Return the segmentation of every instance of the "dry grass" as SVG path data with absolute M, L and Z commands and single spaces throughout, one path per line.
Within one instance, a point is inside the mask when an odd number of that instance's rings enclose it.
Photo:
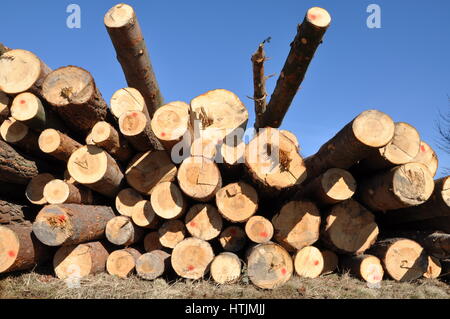
M 380 298 L 450 298 L 450 284 L 436 280 L 430 280 L 422 279 L 412 283 L 400 283 L 389 280 L 383 281 L 380 288 L 369 288 L 365 283 L 346 274 L 342 275 L 333 274 L 316 279 L 310 279 L 294 277 L 285 285 L 273 290 L 264 290 L 254 287 L 245 276 L 236 284 L 219 286 L 210 280 L 191 281 L 187 280 L 179 280 L 171 281 L 160 278 L 154 281 L 145 281 L 133 276 L 127 279 L 122 279 L 105 274 L 91 276 L 82 280 L 80 288 L 68 288 L 65 282 L 43 272 L 30 272 L 8 276 L 4 275 L 0 277 L 0 298 L 49 298 L 53 299 L 76 298 L 104 299 L 115 298 L 121 299 L 134 298 L 169 299 L 173 298 L 192 299 L 212 298 L 233 299 L 237 298 L 242 299 L 248 298 L 263 299 L 278 298 L 301 299 L 305 298 L 336 299 L 346 299 L 357 298 L 361 299 Z

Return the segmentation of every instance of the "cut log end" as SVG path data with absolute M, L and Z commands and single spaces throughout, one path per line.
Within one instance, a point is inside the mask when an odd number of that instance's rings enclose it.
M 11 117 L 4 120 L 0 127 L 0 134 L 4 141 L 14 144 L 24 140 L 30 131 L 28 126 L 17 120 Z
M 143 234 L 142 230 L 135 226 L 130 218 L 125 216 L 116 216 L 109 221 L 106 225 L 105 233 L 106 233 L 107 240 L 116 245 L 123 245 L 125 246 L 130 245 L 138 241 Z
M 218 191 L 216 195 L 216 204 L 220 213 L 221 213 L 223 217 L 232 222 L 246 222 L 256 211 L 258 207 L 258 195 L 255 189 L 247 183 L 241 182 L 232 183 L 225 186 Z
M 44 108 L 39 98 L 35 95 L 29 92 L 25 92 L 20 94 L 15 97 L 12 103 L 11 108 L 11 116 L 15 118 L 15 119 L 19 121 L 24 122 L 31 120 L 39 115 L 44 117 L 43 121 L 45 124 L 45 113 Z
M 342 201 L 348 199 L 352 197 L 356 190 L 356 182 L 352 175 L 348 171 L 341 169 L 337 168 L 333 168 L 326 171 L 323 175 L 321 182 L 324 192 L 329 199 L 337 202 Z
M 185 225 L 182 221 L 178 220 L 169 220 L 162 224 L 158 231 L 160 244 L 164 247 L 173 249 L 177 244 L 184 240 L 186 236 L 186 232 Z
M 172 252 L 171 264 L 173 268 L 178 275 L 184 278 L 191 279 L 201 279 L 209 269 L 211 262 L 213 261 L 214 255 L 213 249 L 209 243 L 203 240 L 196 238 L 187 238 L 176 245 Z
M 1 237 L 0 246 L 0 273 L 7 271 L 10 267 L 14 265 L 18 256 L 20 247 L 20 241 L 18 237 L 13 230 L 7 227 L 0 226 L 0 239 Z
M 139 257 L 136 263 L 136 270 L 139 277 L 148 280 L 153 280 L 159 277 L 164 274 L 167 269 L 167 259 L 170 258 L 170 254 L 160 250 L 156 250 L 151 252 L 146 253 Z
M 242 264 L 238 256 L 233 253 L 225 252 L 220 254 L 215 257 L 211 264 L 210 271 L 212 277 L 214 281 L 220 284 L 229 284 L 235 282 L 240 278 L 241 272 Z
M 125 136 L 132 137 L 140 134 L 144 132 L 147 126 L 148 122 L 147 117 L 144 112 L 140 111 L 127 111 L 121 115 L 119 119 L 119 126 L 121 133 Z
M 438 168 L 438 159 L 437 155 L 434 150 L 430 147 L 430 145 L 423 141 L 421 141 L 420 144 L 419 151 L 417 155 L 414 159 L 411 160 L 411 162 L 416 162 L 421 163 L 427 166 L 430 172 L 433 177 L 435 176 Z
M 107 272 L 112 275 L 117 276 L 121 278 L 126 278 L 132 273 L 136 266 L 136 260 L 142 255 L 138 251 L 132 248 L 126 248 L 128 249 L 117 250 L 111 253 L 107 259 L 106 268 Z
M 313 25 L 319 28 L 326 28 L 330 25 L 331 21 L 331 17 L 329 13 L 324 9 L 319 7 L 311 7 L 307 12 L 306 16 L 306 20 Z
M 390 142 L 394 134 L 395 125 L 391 118 L 385 113 L 375 110 L 368 110 L 363 112 L 355 118 L 352 124 L 352 127 L 354 135 L 359 142 L 370 147 L 382 147 Z
M 162 182 L 155 186 L 152 193 L 151 198 L 151 205 L 156 214 L 161 217 L 165 219 L 175 219 L 182 216 L 184 214 L 186 206 L 186 202 L 181 191 L 175 183 L 171 182 Z
M 133 221 L 137 226 L 145 228 L 154 228 L 158 225 L 159 219 L 151 205 L 150 201 L 146 200 L 140 200 L 135 206 L 131 217 Z
M 282 285 L 288 281 L 291 277 L 294 270 L 292 258 L 285 249 L 278 245 L 273 243 L 266 243 L 264 244 L 259 244 L 252 249 L 248 257 L 248 274 L 251 281 L 258 287 L 265 289 L 273 289 Z
M 48 201 L 45 196 L 44 191 L 46 184 L 55 179 L 55 177 L 48 173 L 44 173 L 36 176 L 31 179 L 27 186 L 25 194 L 28 200 L 32 203 L 36 205 L 45 205 Z
M 426 272 L 424 273 L 424 277 L 430 279 L 435 279 L 439 277 L 441 275 L 442 269 L 440 262 L 438 258 L 432 256 L 428 256 L 428 264 Z
M 190 127 L 189 105 L 183 102 L 173 102 L 168 104 L 164 105 L 157 109 L 152 118 L 151 125 L 152 130 L 157 138 L 165 145 L 173 144 L 180 141 L 187 132 L 189 131 Z
M 322 273 L 324 268 L 324 260 L 323 256 L 321 252 L 318 248 L 311 246 L 307 246 L 298 251 L 297 252 L 294 257 L 294 268 L 296 273 L 301 277 L 311 278 L 315 278 L 319 277 Z
M 133 189 L 131 188 L 125 188 L 120 191 L 116 197 L 115 202 L 115 206 L 117 210 L 121 215 L 131 217 L 133 213 L 136 208 L 135 207 L 137 203 L 143 200 L 143 199 L 142 195 Z
M 218 237 L 222 229 L 223 222 L 221 216 L 215 207 L 209 204 L 198 204 L 191 207 L 187 213 L 185 219 L 186 228 L 190 234 L 194 237 L 204 240 L 208 241 Z
M 220 172 L 216 164 L 211 160 L 204 157 L 189 157 L 184 160 L 179 168 L 177 176 L 178 182 L 182 191 L 188 196 L 197 200 L 206 202 L 213 198 L 222 185 L 222 180 Z
M 61 139 L 60 135 L 57 130 L 53 129 L 46 129 L 40 134 L 38 142 L 39 143 L 39 147 L 44 153 L 48 153 L 50 154 L 54 152 L 59 148 L 61 147 Z
M 128 24 L 132 23 L 133 19 L 136 16 L 132 7 L 126 4 L 121 3 L 116 5 L 107 11 L 104 17 L 104 24 L 109 28 L 118 28 L 126 26 Z
M 246 223 L 245 227 L 245 231 L 250 240 L 256 243 L 263 243 L 267 242 L 271 240 L 274 233 L 274 228 L 271 222 L 267 219 L 261 216 L 252 216 Z

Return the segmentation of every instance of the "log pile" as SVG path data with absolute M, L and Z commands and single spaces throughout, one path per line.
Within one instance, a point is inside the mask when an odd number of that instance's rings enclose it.
M 6 48 L 0 58 L 0 187 L 0 273 L 34 269 L 35 265 L 52 265 L 55 275 L 62 280 L 104 272 L 124 278 L 134 274 L 145 280 L 171 275 L 189 279 L 210 278 L 221 285 L 236 282 L 246 273 L 253 284 L 264 289 L 272 289 L 284 284 L 293 276 L 314 278 L 334 272 L 347 272 L 371 284 L 379 284 L 384 277 L 399 281 L 438 277 L 450 258 L 450 176 L 434 179 L 438 164 L 436 155 L 411 124 L 394 121 L 389 115 L 377 110 L 367 110 L 355 116 L 311 156 L 304 158 L 299 153 L 301 145 L 294 133 L 278 129 L 331 20 L 325 9 L 311 8 L 300 25 L 272 97 L 265 105 L 264 46 L 260 46 L 253 57 L 256 116 L 255 134 L 245 143 L 244 134 L 248 120 L 248 110 L 236 94 L 224 89 L 211 90 L 187 102 L 175 101 L 164 104 L 134 10 L 129 5 L 119 4 L 107 12 L 104 21 L 129 85 L 114 92 L 108 107 L 89 72 L 74 65 L 51 70 L 31 51 Z

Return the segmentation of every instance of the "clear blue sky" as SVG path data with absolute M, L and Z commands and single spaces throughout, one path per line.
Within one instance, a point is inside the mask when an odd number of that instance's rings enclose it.
M 254 124 L 253 102 L 246 97 L 253 94 L 252 73 L 250 57 L 260 41 L 271 35 L 272 40 L 266 47 L 266 53 L 271 59 L 266 62 L 266 74 L 279 73 L 289 51 L 289 45 L 296 33 L 296 25 L 303 20 L 306 10 L 313 6 L 320 6 L 328 10 L 332 17 L 332 23 L 310 66 L 301 90 L 297 95 L 281 127 L 293 131 L 299 138 L 303 156 L 312 154 L 344 125 L 365 109 L 376 108 L 389 114 L 396 121 L 408 122 L 418 129 L 422 138 L 436 148 L 440 161 L 440 176 L 444 166 L 450 167 L 450 157 L 438 149 L 436 143 L 438 136 L 435 123 L 439 110 L 447 111 L 449 107 L 447 96 L 450 92 L 450 1 L 353 0 L 313 1 L 308 0 L 280 1 L 267 0 L 215 1 L 211 0 L 157 1 L 126 1 L 135 8 L 148 46 L 153 64 L 165 101 L 180 100 L 188 102 L 194 97 L 210 89 L 223 88 L 233 91 L 240 97 L 250 111 L 249 127 Z M 103 16 L 117 1 L 58 0 L 20 1 L 2 1 L 2 27 L 0 31 L 0 41 L 10 47 L 27 49 L 36 53 L 52 68 L 68 65 L 78 65 L 91 72 L 107 102 L 114 91 L 127 85 L 103 22 Z M 66 28 L 66 8 L 71 2 L 81 6 L 81 29 Z M 381 8 L 381 29 L 370 29 L 366 26 L 367 6 L 376 2 Z M 267 82 L 267 91 L 271 93 L 277 80 L 275 76 Z

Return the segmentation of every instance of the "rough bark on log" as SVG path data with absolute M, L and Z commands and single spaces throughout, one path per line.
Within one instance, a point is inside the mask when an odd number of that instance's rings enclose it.
M 59 179 L 51 179 L 44 187 L 43 192 L 43 196 L 46 201 L 50 204 L 84 204 L 91 205 L 94 203 L 94 199 L 92 191 L 82 185 L 78 184 L 69 183 Z
M 415 206 L 425 203 L 432 195 L 434 188 L 434 183 L 433 178 L 426 166 L 420 163 L 408 163 L 382 172 L 369 178 L 362 180 L 358 187 L 357 199 L 365 206 L 373 211 L 386 211 Z
M 19 225 L 0 225 L 0 273 L 31 269 L 35 267 L 36 265 L 44 263 L 51 258 L 51 249 L 39 242 L 32 232 L 32 228 L 31 224 L 21 224 Z
M 96 145 L 104 149 L 112 156 L 119 161 L 123 163 L 128 162 L 133 155 L 133 150 L 127 140 L 109 123 L 105 121 L 100 121 L 95 124 L 91 131 L 89 135 L 89 141 L 86 143 Z
M 422 204 L 393 211 L 390 211 L 383 216 L 383 222 L 384 222 L 390 225 L 399 225 L 417 221 L 418 222 L 438 217 L 450 217 L 450 175 L 445 177 L 441 178 L 434 181 L 434 189 L 432 194 L 428 200 Z
M 353 275 L 369 283 L 374 284 L 381 282 L 384 272 L 381 262 L 379 258 L 372 255 L 364 254 L 353 256 L 348 256 L 342 255 L 340 261 L 340 267 L 342 271 L 349 271 Z
M 386 274 L 396 281 L 410 281 L 420 278 L 427 270 L 428 260 L 428 256 L 420 245 L 414 241 L 402 238 L 390 238 L 378 242 L 366 253 L 374 255 L 380 259 Z
M 273 236 L 274 232 L 274 228 L 272 224 L 269 220 L 262 216 L 256 216 L 256 215 L 249 218 L 246 223 L 245 227 L 245 231 L 248 237 L 252 242 L 259 243 L 265 243 L 271 240 Z
M 171 264 L 176 273 L 183 278 L 192 279 L 199 279 L 203 277 L 209 269 L 211 262 L 213 261 L 214 255 L 213 249 L 209 243 L 200 239 L 191 237 L 182 241 L 175 246 L 172 252 Z
M 17 224 L 29 223 L 34 217 L 34 212 L 30 207 L 13 202 L 7 201 L 0 198 L 0 225 Z
M 318 7 L 313 7 L 308 10 L 302 23 L 297 28 L 297 32 L 296 36 L 291 44 L 291 49 L 276 84 L 275 88 L 261 120 L 257 128 L 270 127 L 279 127 L 281 124 L 286 113 L 302 83 L 308 68 L 317 48 L 322 41 L 323 36 L 331 22 L 331 17 L 327 11 Z
M 239 182 L 229 184 L 221 188 L 216 194 L 216 205 L 221 215 L 226 219 L 232 222 L 246 222 L 249 218 L 255 214 L 258 208 L 258 192 L 250 185 L 241 181 Z
M 119 250 L 113 251 L 108 257 L 106 264 L 106 268 L 107 272 L 111 275 L 117 276 L 121 278 L 127 278 L 135 269 L 137 261 L 142 254 L 134 248 L 125 248 Z
M 170 182 L 175 180 L 177 173 L 177 167 L 174 165 L 165 151 L 149 151 L 137 154 L 130 162 L 125 172 L 127 183 L 137 191 L 145 195 L 150 195 L 156 185 L 162 182 Z
M 51 70 L 48 66 L 39 59 L 36 55 L 29 51 L 18 49 L 14 49 L 3 53 L 0 57 L 0 90 L 8 94 L 13 94 L 13 95 L 27 91 L 42 97 L 42 88 L 44 80 Z
M 68 136 L 57 130 L 53 129 L 45 129 L 40 135 L 38 140 L 38 144 L 40 149 L 43 153 L 48 154 L 53 157 L 59 160 L 66 162 L 68 161 L 73 152 L 82 147 L 82 145 Z
M 238 281 L 241 275 L 242 263 L 240 259 L 236 254 L 229 252 L 224 252 L 214 257 L 214 258 L 211 264 L 210 269 L 211 276 L 216 283 L 223 284 L 229 284 Z
M 39 174 L 39 170 L 37 162 L 30 159 L 24 157 L 19 153 L 15 151 L 12 147 L 3 141 L 0 140 L 0 180 L 11 183 L 18 184 L 27 185 L 31 178 Z
M 274 229 L 274 237 L 284 248 L 289 250 L 302 249 L 303 247 L 311 245 L 316 242 L 319 238 L 321 218 L 320 213 L 317 207 L 313 202 L 307 201 L 290 201 L 285 204 L 277 214 L 273 216 L 272 221 Z
M 99 273 L 105 272 L 107 260 L 109 255 L 108 251 L 104 244 L 98 241 L 92 242 L 76 245 L 64 246 L 59 248 L 56 253 L 53 260 L 53 265 L 56 276 L 60 279 L 66 280 L 66 282 L 72 280 L 76 281 L 82 278 Z
M 377 238 L 379 231 L 373 214 L 353 199 L 350 199 L 341 203 L 335 205 L 330 208 L 326 215 L 321 233 L 321 241 L 330 249 L 339 253 L 348 254 L 361 254 L 373 245 Z
M 247 242 L 247 237 L 245 231 L 241 227 L 234 225 L 229 226 L 222 231 L 219 237 L 219 242 L 222 247 L 225 251 L 237 252 L 244 248 Z
M 171 263 L 171 255 L 164 251 L 160 250 L 155 250 L 151 252 L 148 252 L 140 256 L 136 263 L 136 270 L 139 277 L 143 279 L 149 280 L 153 280 L 161 276 L 168 271 Z
M 269 195 L 276 196 L 280 190 L 285 190 L 301 184 L 307 178 L 306 169 L 303 159 L 298 153 L 297 148 L 293 142 L 274 128 L 264 128 L 254 137 L 246 147 L 244 158 L 245 164 L 250 176 L 257 185 Z
M 189 197 L 198 201 L 207 202 L 213 198 L 222 186 L 222 180 L 220 172 L 216 164 L 212 160 L 202 157 L 188 157 L 183 161 L 178 170 L 177 179 L 181 190 Z
M 265 289 L 274 289 L 284 284 L 291 278 L 294 268 L 292 259 L 288 252 L 282 247 L 274 243 L 264 243 L 253 247 L 248 255 L 247 263 L 248 275 L 252 283 L 256 285 L 257 287 Z
M 394 121 L 386 114 L 376 110 L 368 110 L 361 113 L 343 128 L 332 138 L 323 145 L 320 148 L 315 154 L 305 158 L 305 164 L 307 168 L 307 179 L 311 180 L 323 173 L 330 168 L 337 168 L 348 169 L 361 160 L 370 155 L 373 150 L 384 146 L 391 141 L 394 135 Z
M 185 222 L 186 228 L 190 234 L 194 237 L 204 240 L 208 241 L 213 239 L 219 236 L 222 229 L 223 223 L 222 218 L 217 209 L 217 208 L 209 204 L 196 204 L 190 208 L 185 217 Z
M 49 246 L 71 245 L 100 239 L 104 237 L 106 225 L 115 215 L 111 208 L 106 206 L 99 206 L 72 204 L 62 204 L 58 205 L 48 205 L 41 209 L 36 218 L 33 224 L 33 231 L 37 238 L 43 243 Z
M 395 122 L 394 135 L 391 141 L 386 145 L 376 150 L 373 150 L 369 156 L 358 163 L 357 170 L 366 174 L 375 171 L 382 170 L 396 166 L 412 162 L 415 157 L 419 154 L 420 146 L 420 136 L 416 129 L 408 123 L 400 122 Z
M 116 245 L 122 246 L 128 246 L 138 242 L 143 238 L 145 234 L 143 228 L 139 227 L 132 222 L 131 218 L 124 216 L 116 216 L 108 221 L 106 225 L 105 231 L 106 237 L 108 241 Z
M 115 197 L 120 189 L 124 176 L 114 159 L 106 151 L 96 146 L 88 145 L 80 148 L 73 152 L 69 159 L 67 166 L 70 175 L 79 183 L 99 193 L 108 197 Z
M 4 54 L 4 53 L 9 51 L 12 50 L 1 43 L 0 44 L 0 55 Z
M 190 103 L 191 109 L 191 119 L 193 124 L 194 132 L 199 133 L 193 138 L 208 138 L 212 140 L 217 144 L 235 136 L 242 137 L 248 121 L 248 112 L 245 106 L 235 94 L 229 91 L 222 89 L 215 89 L 194 98 Z
M 255 128 L 261 127 L 260 123 L 264 114 L 266 110 L 267 105 L 266 100 L 267 95 L 265 86 L 266 78 L 264 72 L 264 63 L 266 59 L 264 48 L 265 41 L 259 44 L 258 48 L 251 58 L 253 70 L 253 75 L 254 93 L 253 97 L 255 109 Z
M 31 179 L 27 186 L 25 194 L 27 198 L 32 204 L 39 205 L 44 205 L 48 203 L 48 202 L 44 195 L 44 189 L 47 183 L 55 179 L 54 175 L 47 173 L 43 173 L 35 176 Z
M 173 182 L 161 182 L 154 187 L 150 200 L 153 211 L 160 217 L 166 219 L 175 219 L 181 217 L 185 212 L 187 207 L 187 203 L 181 191 L 177 185 Z
M 48 103 L 53 106 L 58 114 L 71 129 L 86 135 L 98 121 L 102 121 L 106 119 L 108 111 L 106 102 L 103 99 L 90 73 L 84 69 L 74 66 L 62 67 L 51 72 L 45 79 L 43 85 L 43 94 Z
M 117 58 L 121 65 L 127 81 L 128 85 L 139 90 L 144 97 L 150 116 L 153 116 L 154 112 L 163 104 L 163 100 L 153 69 L 137 17 L 132 7 L 125 4 L 118 4 L 111 8 L 105 15 L 104 22 L 117 54 Z
M 442 269 L 440 262 L 438 258 L 432 256 L 428 256 L 428 265 L 427 270 L 424 274 L 423 276 L 426 278 L 431 279 L 435 279 L 439 277 L 441 273 Z
M 168 248 L 173 249 L 179 242 L 183 241 L 186 237 L 186 230 L 184 222 L 180 220 L 169 220 L 164 222 L 158 230 L 159 240 L 162 246 Z
M 302 198 L 304 197 L 312 199 L 320 207 L 336 204 L 352 197 L 356 190 L 356 182 L 352 175 L 348 171 L 337 168 L 332 168 L 314 179 L 299 190 L 295 196 Z

